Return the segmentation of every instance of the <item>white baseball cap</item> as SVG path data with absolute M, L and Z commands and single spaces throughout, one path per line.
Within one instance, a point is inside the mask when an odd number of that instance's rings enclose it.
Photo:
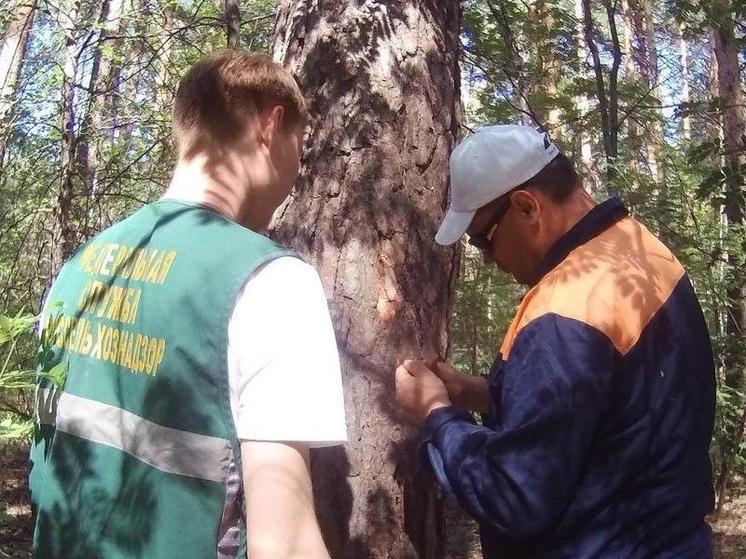
M 482 128 L 461 142 L 453 151 L 450 158 L 450 179 L 451 199 L 448 211 L 435 237 L 437 244 L 450 245 L 459 240 L 470 224 L 477 210 L 533 177 L 559 154 L 559 150 L 546 134 L 528 126 L 514 125 L 495 125 Z

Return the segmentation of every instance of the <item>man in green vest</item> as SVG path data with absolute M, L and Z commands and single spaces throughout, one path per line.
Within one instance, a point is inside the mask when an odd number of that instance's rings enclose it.
M 36 406 L 39 426 L 31 454 L 30 484 L 35 518 L 34 553 L 39 558 L 239 558 L 329 558 L 314 513 L 308 462 L 309 447 L 344 443 L 346 431 L 338 356 L 323 289 L 316 270 L 261 234 L 296 180 L 306 108 L 294 78 L 267 57 L 229 50 L 211 54 L 195 64 L 181 81 L 174 101 L 173 133 L 179 159 L 166 195 L 106 230 L 80 248 L 64 266 L 47 297 L 41 325 L 42 344 Z

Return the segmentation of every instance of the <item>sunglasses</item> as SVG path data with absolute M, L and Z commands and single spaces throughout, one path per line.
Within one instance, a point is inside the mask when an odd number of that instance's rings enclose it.
M 491 218 L 480 231 L 473 235 L 469 235 L 468 243 L 471 245 L 484 252 L 491 250 L 492 244 L 492 237 L 497 226 L 511 205 L 509 192 L 504 198 L 504 200 L 499 204 Z

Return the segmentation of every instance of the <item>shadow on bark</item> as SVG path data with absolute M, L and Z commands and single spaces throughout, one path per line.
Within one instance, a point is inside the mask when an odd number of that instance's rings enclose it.
M 274 51 L 293 71 L 308 100 L 311 117 L 297 189 L 276 217 L 272 237 L 294 248 L 318 268 L 331 303 L 332 318 L 341 355 L 350 438 L 347 449 L 321 449 L 314 452 L 313 469 L 318 515 L 333 558 L 387 558 L 442 557 L 442 520 L 440 495 L 415 455 L 417 431 L 393 407 L 393 372 L 402 359 L 437 354 L 445 357 L 447 349 L 447 315 L 451 285 L 456 272 L 456 252 L 436 246 L 432 239 L 447 202 L 447 158 L 458 133 L 458 73 L 456 65 L 459 9 L 456 3 L 430 1 L 419 3 L 357 1 L 304 11 L 292 2 L 280 3 Z

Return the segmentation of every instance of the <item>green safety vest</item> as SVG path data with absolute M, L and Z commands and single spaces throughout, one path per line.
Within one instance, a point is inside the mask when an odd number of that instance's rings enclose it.
M 35 517 L 34 552 L 39 558 L 231 558 L 244 555 L 246 545 L 239 444 L 230 408 L 227 363 L 227 327 L 237 295 L 251 273 L 268 261 L 291 252 L 200 205 L 165 200 L 148 205 L 85 244 L 63 268 L 48 296 L 42 323 L 39 382 L 35 401 L 39 425 L 31 453 L 30 489 Z

